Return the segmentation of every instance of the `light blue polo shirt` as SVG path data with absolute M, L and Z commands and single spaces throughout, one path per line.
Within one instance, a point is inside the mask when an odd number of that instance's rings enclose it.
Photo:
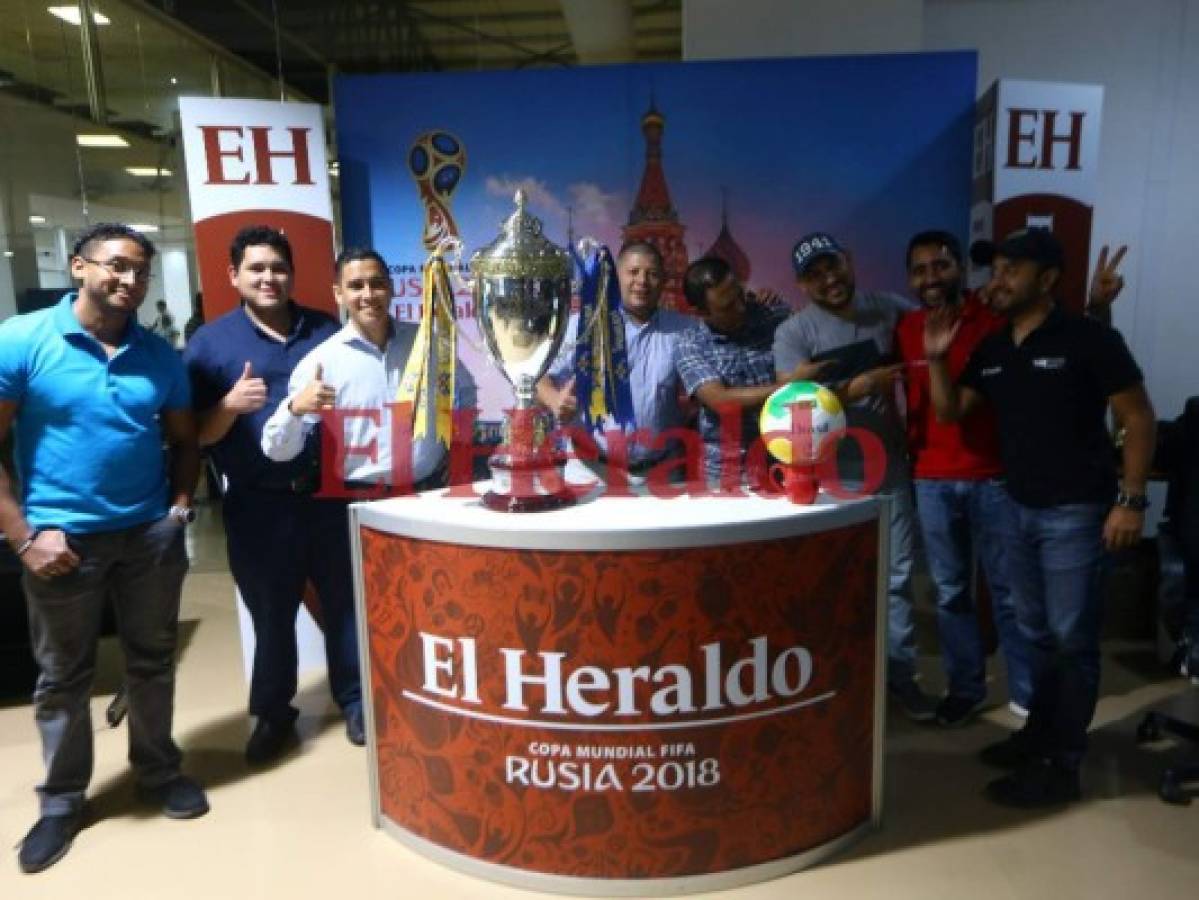
M 630 389 L 633 406 L 635 427 L 655 435 L 685 425 L 684 410 L 680 404 L 681 382 L 676 370 L 676 349 L 680 335 L 698 326 L 700 319 L 661 307 L 644 323 L 638 323 L 622 311 L 630 376 Z M 568 380 L 573 372 L 578 313 L 572 313 L 568 322 L 565 339 L 549 372 L 550 377 L 558 386 Z M 629 445 L 629 462 L 639 463 L 662 456 L 665 451 L 653 450 L 639 442 Z M 603 431 L 615 427 L 610 418 L 593 436 L 602 453 L 607 449 Z
M 77 294 L 71 292 L 53 307 L 13 317 L 0 325 L 0 399 L 18 404 L 14 425 L 16 466 L 21 482 L 21 500 L 26 519 L 35 528 L 58 527 L 70 533 L 90 533 L 121 529 L 162 517 L 167 511 L 168 491 L 159 411 L 190 408 L 190 387 L 179 354 L 162 339 L 131 320 L 118 351 L 109 359 L 100 344 L 82 328 L 71 308 Z

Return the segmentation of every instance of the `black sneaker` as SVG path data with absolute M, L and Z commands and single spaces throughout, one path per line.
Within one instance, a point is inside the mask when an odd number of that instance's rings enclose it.
M 978 754 L 979 760 L 985 764 L 996 768 L 1007 769 L 1019 769 L 1037 758 L 1036 748 L 1024 730 L 1014 732 L 1006 738 L 985 747 Z
M 1078 800 L 1082 797 L 1078 770 L 1059 765 L 1046 758 L 1030 762 L 1016 771 L 990 782 L 986 787 L 986 794 L 995 803 L 1014 808 L 1029 809 L 1060 805 Z
M 936 717 L 937 705 L 935 700 L 921 690 L 914 680 L 909 681 L 888 684 L 888 693 L 900 706 L 906 717 L 915 722 L 930 722 Z
M 21 871 L 30 874 L 37 873 L 51 866 L 64 857 L 70 848 L 73 839 L 80 829 L 82 822 L 81 813 L 41 817 L 26 835 L 20 846 L 18 860 Z
M 365 726 L 363 710 L 361 703 L 353 703 L 346 707 L 344 714 L 347 738 L 351 744 L 362 747 L 365 743 Z
M 298 739 L 293 722 L 279 722 L 260 717 L 245 747 L 245 758 L 250 765 L 259 766 L 272 762 L 297 743 Z
M 947 694 L 937 705 L 935 715 L 937 723 L 944 727 L 956 727 L 966 725 L 985 704 L 985 698 L 975 699 Z
M 160 805 L 165 816 L 175 819 L 187 819 L 200 817 L 207 813 L 210 808 L 205 793 L 198 783 L 182 774 L 163 785 L 153 788 L 138 788 L 144 802 Z

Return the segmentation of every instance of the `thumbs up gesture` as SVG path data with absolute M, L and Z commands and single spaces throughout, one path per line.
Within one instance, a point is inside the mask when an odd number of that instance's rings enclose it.
M 223 404 L 226 409 L 237 414 L 251 413 L 260 409 L 265 405 L 267 398 L 267 392 L 264 380 L 253 375 L 251 363 L 247 360 L 242 374 L 222 400 Z
M 305 387 L 289 401 L 289 408 L 295 416 L 317 413 L 325 409 L 333 409 L 336 399 L 336 392 L 334 388 L 323 381 L 323 366 L 317 363 L 313 377 Z
M 555 386 L 550 378 L 546 377 L 538 387 L 538 395 L 540 400 L 554 415 L 561 424 L 574 420 L 577 416 L 579 403 L 575 393 L 575 379 L 573 375 L 562 386 Z

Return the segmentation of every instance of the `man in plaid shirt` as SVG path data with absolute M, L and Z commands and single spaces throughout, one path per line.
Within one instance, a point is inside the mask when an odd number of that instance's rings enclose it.
M 697 311 L 701 324 L 679 336 L 676 366 L 686 391 L 701 403 L 698 428 L 704 447 L 704 470 L 709 479 L 737 480 L 747 448 L 759 437 L 758 415 L 765 400 L 780 387 L 792 381 L 810 379 L 824 364 L 803 363 L 785 377 L 777 377 L 772 349 L 775 329 L 790 315 L 786 308 L 746 302 L 745 290 L 724 260 L 707 256 L 689 265 L 684 277 L 684 296 Z M 739 439 L 731 427 L 739 411 Z M 722 418 L 728 423 L 722 430 Z

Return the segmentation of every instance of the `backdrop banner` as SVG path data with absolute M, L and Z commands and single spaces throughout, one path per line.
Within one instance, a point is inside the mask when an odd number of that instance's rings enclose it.
M 1052 230 L 1062 243 L 1067 263 L 1058 294 L 1067 308 L 1082 313 L 1086 299 L 1093 212 L 1096 197 L 1103 86 L 1003 79 L 996 81 L 977 102 L 975 133 L 974 194 L 971 215 L 971 240 L 1000 240 L 1016 229 L 1038 226 Z
M 291 242 L 296 268 L 292 297 L 304 305 L 340 316 L 332 291 L 334 276 L 333 218 L 322 112 L 318 104 L 253 100 L 180 97 L 180 110 L 187 178 L 205 321 L 210 322 L 239 305 L 239 298 L 228 277 L 230 243 L 237 232 L 248 225 L 268 225 L 282 230 Z M 312 613 L 318 601 L 310 588 L 297 621 L 299 670 L 303 673 L 325 669 L 323 639 Z M 239 596 L 238 606 L 245 672 L 249 678 L 255 644 L 252 622 Z
M 230 242 L 237 231 L 248 225 L 267 224 L 287 233 L 297 264 L 293 296 L 303 304 L 338 314 L 332 293 L 334 248 L 332 208 L 321 106 L 315 104 L 253 100 L 180 97 L 180 111 L 189 195 L 206 322 L 236 307 L 239 299 L 227 275 Z
M 790 266 L 790 248 L 799 237 L 816 229 L 831 231 L 852 251 L 861 287 L 898 290 L 906 284 L 903 248 L 913 232 L 942 227 L 966 238 L 969 210 L 976 55 L 971 52 L 725 62 L 583 67 L 555 70 L 338 77 L 335 89 L 343 231 L 348 245 L 372 245 L 390 262 L 395 281 L 394 313 L 401 321 L 418 317 L 423 261 L 445 236 L 458 236 L 469 253 L 491 240 L 521 187 L 550 238 L 560 245 L 590 235 L 616 250 L 626 239 L 650 239 L 666 260 L 665 305 L 684 308 L 680 277 L 689 262 L 709 253 L 724 257 L 749 287 L 775 289 L 797 306 L 800 298 Z M 457 310 L 462 326 L 461 356 L 480 386 L 481 417 L 494 420 L 511 401 L 510 387 L 485 364 L 470 293 L 463 281 L 457 287 Z

